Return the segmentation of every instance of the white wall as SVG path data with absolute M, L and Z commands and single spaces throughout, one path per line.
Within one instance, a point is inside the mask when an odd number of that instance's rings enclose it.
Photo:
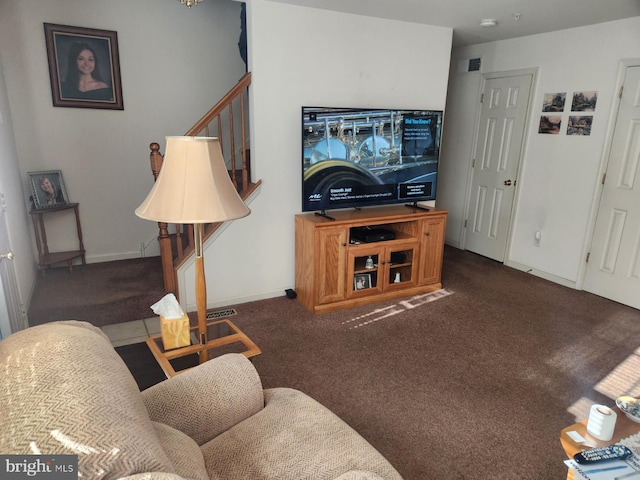
M 24 188 L 27 170 L 62 169 L 71 200 L 80 202 L 85 241 L 90 262 L 139 256 L 140 242 L 155 246 L 156 226 L 132 214 L 152 185 L 148 164 L 148 143 L 183 132 L 244 74 L 237 48 L 240 3 L 229 0 L 208 1 L 189 11 L 174 1 L 140 0 L 136 2 L 84 0 L 0 2 L 0 49 L 16 134 L 17 153 Z M 253 74 L 251 142 L 254 179 L 263 179 L 263 188 L 251 203 L 252 215 L 232 223 L 205 254 L 210 307 L 278 295 L 294 284 L 294 215 L 300 211 L 300 106 L 309 104 L 358 107 L 445 108 L 452 34 L 450 29 L 336 13 L 260 0 L 247 2 L 250 68 Z M 437 206 L 450 210 L 447 243 L 460 245 L 480 81 L 480 74 L 455 74 L 458 60 L 481 55 L 483 72 L 539 68 L 518 190 L 518 206 L 507 264 L 527 266 L 568 283 L 577 282 L 588 236 L 588 226 L 613 98 L 619 59 L 638 56 L 640 18 L 458 49 L 453 55 Z M 52 108 L 43 30 L 43 21 L 118 31 L 125 111 Z M 598 90 L 599 98 L 591 137 L 537 135 L 542 96 L 551 91 Z M 52 229 L 52 245 L 74 240 L 60 224 Z M 195 304 L 190 271 L 185 272 L 187 306 Z M 533 248 L 533 231 L 543 230 L 543 246 Z M 221 56 L 226 68 L 216 68 Z
M 250 68 L 252 75 L 251 107 L 252 111 L 252 163 L 254 177 L 263 181 L 261 193 L 250 205 L 253 214 L 232 224 L 205 254 L 209 307 L 285 294 L 283 289 L 294 287 L 294 215 L 301 212 L 301 106 L 306 105 L 326 106 L 443 109 L 445 104 L 452 34 L 452 29 L 364 17 L 293 6 L 262 0 L 252 0 L 247 4 Z M 194 305 L 193 272 L 187 272 L 188 304 Z
M 79 203 L 87 260 L 94 262 L 141 256 L 141 243 L 150 245 L 146 255 L 158 255 L 156 224 L 138 218 L 133 213 L 151 188 L 153 181 L 149 165 L 149 144 L 156 140 L 164 151 L 164 136 L 183 134 L 246 73 L 237 45 L 240 32 L 240 3 L 230 0 L 217 0 L 204 3 L 190 10 L 173 0 L 108 0 L 59 0 L 53 1 L 0 2 L 0 55 L 4 64 L 7 86 L 13 117 L 18 156 L 23 185 L 28 193 L 27 171 L 54 169 L 62 170 L 70 201 Z M 53 107 L 52 103 L 43 26 L 44 22 L 117 31 L 118 37 L 124 106 L 124 111 Z M 72 216 L 61 215 L 48 221 L 49 249 L 74 249 L 77 244 Z
M 594 197 L 598 191 L 599 175 L 614 97 L 620 59 L 640 56 L 640 17 L 540 35 L 478 45 L 454 50 L 451 62 L 450 88 L 448 96 L 437 205 L 450 211 L 446 242 L 460 247 L 463 243 L 463 224 L 465 217 L 465 195 L 469 178 L 482 76 L 478 73 L 457 73 L 458 62 L 468 58 L 482 57 L 482 73 L 506 71 L 529 68 L 539 68 L 526 141 L 526 148 L 518 179 L 516 210 L 513 217 L 512 240 L 505 263 L 521 268 L 532 269 L 539 275 L 573 286 L 579 285 L 590 234 L 589 229 Z M 599 91 L 591 136 L 566 136 L 566 128 L 573 91 Z M 537 134 L 544 95 L 553 92 L 567 92 L 561 135 Z M 542 247 L 534 247 L 534 234 L 537 229 L 542 231 Z

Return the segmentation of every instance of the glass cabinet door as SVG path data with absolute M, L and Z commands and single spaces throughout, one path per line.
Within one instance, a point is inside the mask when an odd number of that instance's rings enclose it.
M 416 243 L 403 243 L 392 246 L 383 246 L 381 241 L 378 247 L 361 246 L 349 249 L 348 262 L 347 284 L 349 297 L 356 297 L 369 295 L 417 285 L 417 271 L 418 264 Z
M 410 285 L 415 285 L 417 281 L 417 266 L 416 247 L 407 245 L 388 248 L 386 254 L 387 258 L 386 263 L 387 271 L 385 289 L 387 290 L 399 287 L 404 288 Z
M 349 296 L 362 296 L 382 292 L 382 279 L 381 250 L 367 249 L 351 249 L 349 253 L 348 260 L 349 270 L 347 279 Z

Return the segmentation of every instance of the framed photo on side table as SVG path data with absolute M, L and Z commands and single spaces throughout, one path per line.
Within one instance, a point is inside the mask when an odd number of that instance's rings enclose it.
M 123 104 L 117 36 L 117 32 L 113 31 L 44 23 L 45 36 L 53 102 L 55 107 L 69 107 L 124 110 Z
M 69 204 L 68 198 L 63 179 L 61 170 L 49 170 L 43 171 L 28 172 L 31 188 L 33 205 L 35 209 L 42 209 L 63 206 Z

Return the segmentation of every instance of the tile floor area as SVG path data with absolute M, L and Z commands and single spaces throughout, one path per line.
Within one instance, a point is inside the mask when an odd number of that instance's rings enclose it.
M 159 317 L 151 317 L 146 319 L 109 325 L 100 328 L 110 339 L 114 347 L 137 343 L 145 342 L 148 336 L 155 335 L 160 333 L 160 322 Z

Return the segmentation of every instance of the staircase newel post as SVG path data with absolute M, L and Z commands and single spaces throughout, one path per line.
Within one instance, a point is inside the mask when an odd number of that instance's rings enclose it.
M 163 156 L 159 151 L 160 147 L 158 143 L 154 142 L 149 145 L 151 150 L 150 157 L 151 169 L 154 177 L 154 181 L 157 180 L 163 161 Z
M 164 222 L 158 222 L 159 234 L 158 238 L 160 250 L 163 274 L 163 279 L 165 292 L 177 294 L 175 271 L 174 271 L 172 250 L 170 237 L 168 229 L 168 224 Z M 159 151 L 160 147 L 158 143 L 154 142 L 150 144 L 151 153 L 150 158 L 151 168 L 155 181 L 159 175 L 163 160 L 163 156 Z
M 177 295 L 175 272 L 173 263 L 170 237 L 168 231 L 168 223 L 158 222 L 159 232 L 158 240 L 159 242 L 162 266 L 164 286 L 166 293 L 173 293 Z

